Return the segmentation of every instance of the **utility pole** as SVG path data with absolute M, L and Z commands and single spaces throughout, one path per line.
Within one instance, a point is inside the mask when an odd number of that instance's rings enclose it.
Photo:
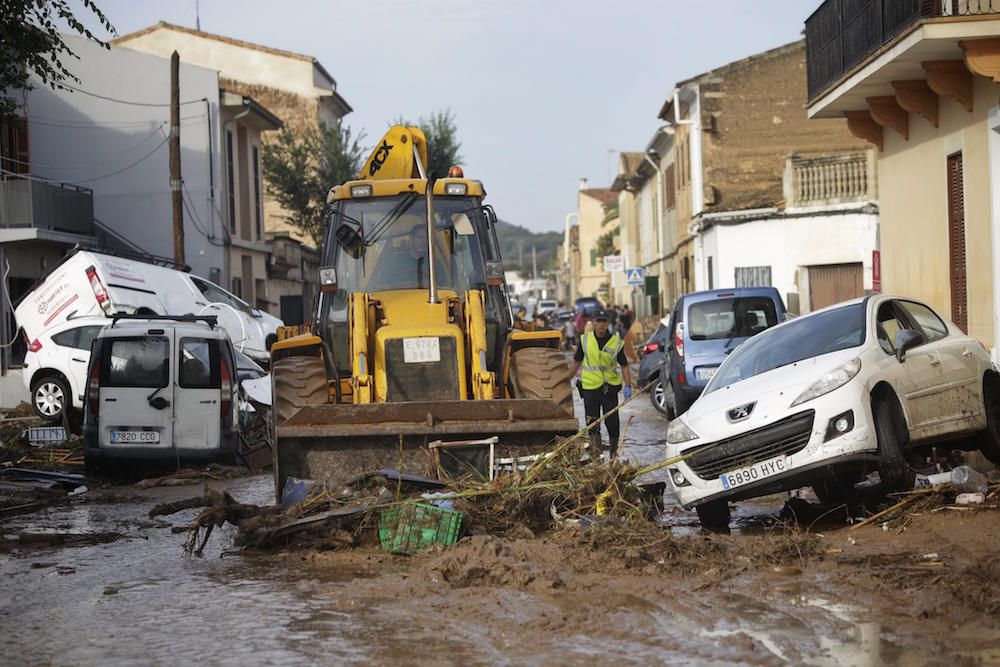
M 534 244 L 532 247 L 532 279 L 537 281 L 537 264 L 536 247 Z
M 179 128 L 180 123 L 179 110 L 179 52 L 173 51 L 171 58 L 171 85 L 169 151 L 170 185 L 172 196 L 172 207 L 174 250 L 174 262 L 181 266 L 186 265 L 184 236 L 181 163 Z

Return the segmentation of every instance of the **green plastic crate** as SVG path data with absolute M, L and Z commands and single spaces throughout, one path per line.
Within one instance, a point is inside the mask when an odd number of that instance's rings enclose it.
M 450 545 L 456 542 L 462 522 L 462 512 L 423 503 L 407 503 L 400 506 L 380 510 L 379 536 L 382 549 L 391 553 L 410 554 L 426 551 L 433 544 Z

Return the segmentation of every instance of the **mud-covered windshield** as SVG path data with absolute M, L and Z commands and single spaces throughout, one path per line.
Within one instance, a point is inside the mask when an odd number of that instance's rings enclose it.
M 747 341 L 735 350 L 719 369 L 704 391 L 706 395 L 720 388 L 802 360 L 862 345 L 865 341 L 865 303 L 857 303 L 791 321 L 779 327 L 765 331 Z
M 362 243 L 354 257 L 331 235 L 325 259 L 332 259 L 334 253 L 339 287 L 348 292 L 364 291 L 369 292 L 398 289 L 426 289 L 429 284 L 430 265 L 428 259 L 426 200 L 421 196 L 410 194 L 396 197 L 345 201 L 339 213 L 334 214 L 333 224 L 351 224 L 358 228 Z M 483 263 L 472 220 L 480 213 L 469 198 L 436 198 L 433 240 L 435 272 L 438 288 L 452 290 L 461 294 L 470 289 L 485 289 Z

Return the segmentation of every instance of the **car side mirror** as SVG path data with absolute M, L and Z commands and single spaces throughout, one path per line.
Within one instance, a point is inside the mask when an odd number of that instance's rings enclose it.
M 894 339 L 894 345 L 896 349 L 896 358 L 899 363 L 904 363 L 906 352 L 911 349 L 920 345 L 924 342 L 924 337 L 922 333 L 918 331 L 910 329 L 905 329 L 897 332 Z

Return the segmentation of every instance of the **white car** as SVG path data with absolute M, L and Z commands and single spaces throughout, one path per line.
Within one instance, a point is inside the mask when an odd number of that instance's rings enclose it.
M 46 330 L 27 342 L 22 379 L 31 396 L 31 404 L 36 414 L 44 419 L 55 422 L 62 422 L 64 410 L 82 410 L 92 342 L 110 321 L 102 315 L 76 318 L 62 322 Z
M 908 298 L 877 295 L 839 304 L 795 319 L 756 335 L 731 353 L 689 411 L 668 425 L 667 458 L 684 457 L 668 470 L 671 485 L 684 508 L 696 507 L 703 527 L 724 528 L 728 523 L 730 502 L 812 485 L 822 502 L 842 501 L 870 470 L 878 470 L 884 489 L 912 488 L 914 473 L 911 466 L 923 463 L 932 445 L 946 442 L 951 449 L 980 449 L 993 463 L 1000 463 L 1000 377 L 984 346 L 920 302 Z

